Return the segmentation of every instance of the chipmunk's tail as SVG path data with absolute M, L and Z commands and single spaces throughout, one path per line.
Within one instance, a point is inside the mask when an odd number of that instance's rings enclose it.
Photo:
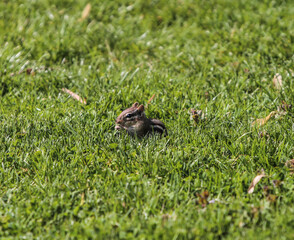
M 168 135 L 167 130 L 165 126 L 160 120 L 156 119 L 151 119 L 151 127 L 153 132 L 156 132 L 162 135 L 163 133 L 165 137 Z

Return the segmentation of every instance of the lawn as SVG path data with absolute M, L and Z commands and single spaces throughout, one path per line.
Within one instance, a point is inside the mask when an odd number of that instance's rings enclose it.
M 294 158 L 294 108 L 286 105 L 294 104 L 294 1 L 218 0 L 197 1 L 187 0 L 90 1 L 56 0 L 5 0 L 0 3 L 0 239 L 294 239 L 294 170 L 289 161 Z M 147 117 L 162 119 L 169 132 L 167 137 L 152 136 L 140 139 L 123 134 L 117 135 L 114 128 L 116 116 L 135 102 L 144 103 Z M 248 189 L 253 179 L 261 173 L 265 176 L 256 184 L 253 193 L 249 194 Z M 66 88 L 85 99 L 86 104 L 79 102 L 61 89 Z M 251 124 L 257 119 L 263 119 L 273 111 L 275 116 L 260 124 Z M 191 116 L 191 109 L 202 110 L 202 116 L 196 116 Z M 147 101 L 155 94 L 153 101 Z

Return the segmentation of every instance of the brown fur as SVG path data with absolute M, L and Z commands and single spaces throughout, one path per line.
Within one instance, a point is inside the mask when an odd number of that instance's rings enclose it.
M 136 102 L 129 108 L 125 110 L 120 114 L 116 120 L 116 125 L 115 129 L 118 130 L 126 130 L 127 133 L 133 136 L 143 137 L 144 136 L 149 134 L 156 133 L 167 135 L 167 131 L 165 126 L 160 120 L 156 119 L 151 119 L 147 118 L 144 112 L 144 106 Z

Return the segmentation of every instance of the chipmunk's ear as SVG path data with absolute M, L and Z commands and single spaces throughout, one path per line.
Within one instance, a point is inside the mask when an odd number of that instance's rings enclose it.
M 131 106 L 134 107 L 138 107 L 140 105 L 138 104 L 140 103 L 136 102 Z
M 137 108 L 138 111 L 143 112 L 144 112 L 144 107 L 145 106 L 141 105 Z

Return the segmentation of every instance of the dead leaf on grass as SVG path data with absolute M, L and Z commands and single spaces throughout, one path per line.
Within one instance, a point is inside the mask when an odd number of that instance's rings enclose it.
M 83 205 L 85 201 L 84 200 L 85 194 L 84 191 L 81 195 L 81 199 L 80 206 L 82 206 Z
M 156 94 L 153 94 L 151 98 L 149 99 L 147 103 L 146 107 L 147 109 L 150 103 L 151 105 L 151 102 L 154 98 Z
M 72 98 L 82 103 L 82 104 L 86 104 L 86 100 L 84 97 L 84 99 L 80 97 L 80 96 L 73 92 L 68 89 L 64 88 L 62 88 L 62 91 L 69 94 Z
M 286 161 L 285 165 L 290 168 L 294 168 L 294 159 Z
M 200 194 L 198 193 L 196 193 L 196 195 L 198 198 L 198 199 L 197 203 L 203 207 L 204 207 L 208 204 L 209 204 L 208 198 L 209 196 L 209 192 L 206 190 Z
M 82 13 L 82 15 L 80 19 L 79 20 L 79 21 L 83 21 L 84 20 L 89 16 L 91 9 L 91 5 L 89 2 L 85 7 Z
M 153 96 L 148 100 L 147 104 L 150 104 L 153 99 L 154 99 L 155 95 L 154 93 Z
M 35 71 L 31 68 L 27 68 L 26 70 L 26 74 L 29 75 L 35 76 L 33 75 L 35 75 Z
M 252 194 L 257 183 L 264 177 L 266 177 L 266 175 L 263 170 L 262 170 L 261 174 L 257 175 L 253 180 L 248 189 L 248 194 Z
M 290 104 L 288 104 L 284 101 L 283 100 L 281 106 L 278 107 L 278 111 L 289 111 L 292 107 L 292 105 Z
M 272 111 L 269 115 L 264 118 L 260 119 L 256 119 L 253 123 L 252 121 L 252 127 L 257 126 L 255 127 L 260 127 L 266 124 L 270 119 L 271 118 L 278 113 L 276 112 L 278 111 Z
M 198 124 L 200 121 L 205 120 L 205 115 L 202 110 L 200 110 L 190 109 L 191 116 L 191 120 L 193 120 L 195 124 Z
M 294 174 L 294 159 L 286 161 L 285 166 L 289 168 L 290 172 L 290 174 Z
M 278 73 L 276 74 L 275 75 L 273 79 L 273 83 L 274 87 L 278 90 L 281 90 L 283 85 L 282 78 L 282 76 Z

